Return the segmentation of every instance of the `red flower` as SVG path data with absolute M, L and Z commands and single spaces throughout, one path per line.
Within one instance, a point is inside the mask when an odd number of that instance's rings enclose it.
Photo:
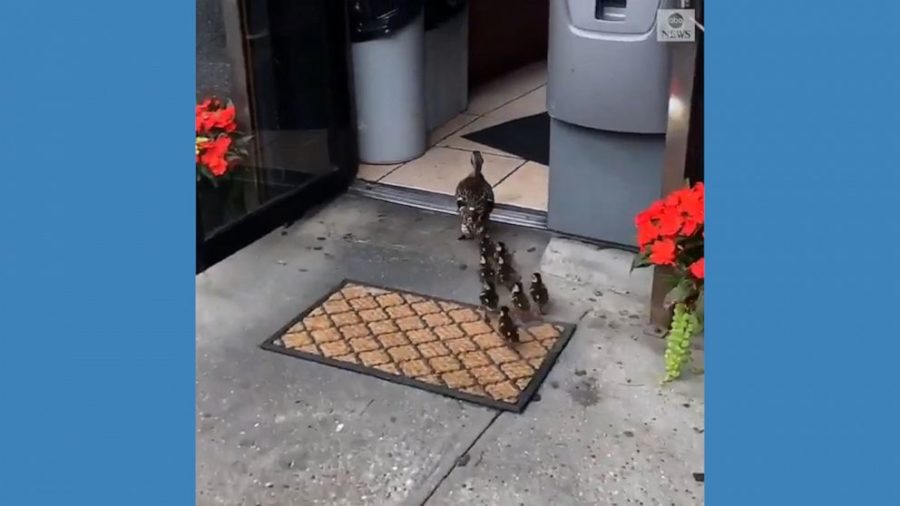
M 684 190 L 677 190 L 668 195 L 664 200 L 664 203 L 666 207 L 674 208 L 678 207 L 680 202 L 681 196 Z
M 676 245 L 674 240 L 669 238 L 665 238 L 654 242 L 651 246 L 651 253 L 649 258 L 652 263 L 658 265 L 673 265 L 675 260 Z
M 196 114 L 195 119 L 195 132 L 198 134 L 205 133 L 205 129 L 206 113 L 201 111 Z
M 221 108 L 221 101 L 215 97 L 211 97 L 203 100 L 197 107 L 202 110 L 207 111 L 215 110 Z
M 705 194 L 705 187 L 704 183 L 702 181 L 695 183 L 695 184 L 692 190 L 695 193 L 699 194 L 700 198 L 703 199 Z
M 664 208 L 663 201 L 659 200 L 654 202 L 644 211 L 638 214 L 635 219 L 636 225 L 639 226 L 645 223 L 648 223 L 655 219 L 658 219 Z
M 691 274 L 695 277 L 700 280 L 704 279 L 705 271 L 705 265 L 704 258 L 700 258 L 699 260 L 690 265 L 688 269 Z
M 700 192 L 694 191 L 690 191 L 683 196 L 681 200 L 681 209 L 683 213 L 691 219 L 701 225 L 704 221 L 704 202 L 702 190 Z
M 647 222 L 639 225 L 637 237 L 639 247 L 643 250 L 645 246 L 655 240 L 659 237 L 659 230 L 652 222 Z
M 222 157 L 217 157 L 214 153 L 210 152 L 201 157 L 204 164 L 214 176 L 219 177 L 223 175 L 227 172 L 227 161 Z
M 235 109 L 233 105 L 224 106 L 218 99 L 207 99 L 196 106 L 195 113 L 195 129 L 197 133 L 207 133 L 214 129 L 221 129 L 229 133 L 235 131 L 237 126 L 235 122 Z
M 672 192 L 664 199 L 664 203 L 667 208 L 680 209 L 684 200 L 690 197 L 691 189 L 689 188 L 682 188 Z
M 206 166 L 213 175 L 218 177 L 224 175 L 228 169 L 228 164 L 226 155 L 232 141 L 229 136 L 220 136 L 214 140 L 200 146 L 201 151 L 199 157 L 202 164 Z
M 700 222 L 697 221 L 690 217 L 686 217 L 684 221 L 681 231 L 682 235 L 686 236 L 690 236 L 694 234 L 700 227 Z
M 217 112 L 213 111 L 205 111 L 199 116 L 200 120 L 200 132 L 208 132 L 214 128 L 215 128 L 218 122 L 217 117 L 218 117 Z
M 659 233 L 663 236 L 673 236 L 677 234 L 682 227 L 683 221 L 680 211 L 676 208 L 670 207 L 666 207 L 663 211 L 659 219 Z
M 219 110 L 206 113 L 204 126 L 208 129 L 217 128 L 222 129 L 229 133 L 234 131 L 236 129 L 235 118 L 235 109 L 232 105 Z

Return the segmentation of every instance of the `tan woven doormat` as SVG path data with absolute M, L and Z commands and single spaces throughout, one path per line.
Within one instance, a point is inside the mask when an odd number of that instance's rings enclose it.
M 265 349 L 354 371 L 498 409 L 521 412 L 531 399 L 574 331 L 574 325 L 551 322 L 534 322 L 519 329 L 521 343 L 508 343 L 489 325 L 484 322 L 476 306 L 393 289 L 388 289 L 345 280 L 336 289 L 304 311 L 261 345 Z

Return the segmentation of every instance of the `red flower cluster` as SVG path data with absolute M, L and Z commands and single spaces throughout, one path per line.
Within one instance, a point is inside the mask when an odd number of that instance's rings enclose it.
M 685 244 L 689 242 L 699 243 L 702 249 L 704 217 L 704 186 L 702 182 L 693 187 L 678 190 L 661 200 L 655 202 L 635 217 L 638 243 L 642 253 L 647 254 L 650 263 L 657 265 L 674 265 L 681 262 L 696 279 L 703 279 L 705 273 L 702 251 L 699 260 L 688 259 Z
M 704 257 L 702 257 L 690 265 L 688 269 L 691 274 L 698 279 L 704 279 L 705 271 Z
M 231 145 L 232 139 L 228 136 L 222 136 L 205 142 L 201 142 L 198 146 L 199 153 L 196 160 L 207 167 L 212 174 L 218 177 L 224 175 L 228 169 L 228 162 L 226 156 Z
M 208 98 L 196 106 L 195 113 L 196 138 L 196 163 L 204 168 L 215 177 L 223 176 L 229 170 L 229 159 L 233 157 L 231 152 L 233 145 L 232 136 L 238 128 L 235 119 L 235 107 L 231 103 L 226 104 L 215 98 Z
M 196 106 L 195 115 L 195 122 L 197 135 L 208 135 L 217 130 L 229 133 L 234 132 L 237 127 L 235 120 L 235 108 L 232 104 L 224 105 L 220 100 L 213 98 L 208 98 Z

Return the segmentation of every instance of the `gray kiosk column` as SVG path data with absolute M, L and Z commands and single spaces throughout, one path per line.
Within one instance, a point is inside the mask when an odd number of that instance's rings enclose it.
M 468 10 L 466 0 L 428 0 L 425 4 L 425 71 L 426 123 L 427 129 L 431 131 L 457 116 L 468 107 Z
M 548 112 L 551 118 L 548 225 L 553 230 L 624 245 L 635 246 L 634 216 L 660 195 L 668 100 L 669 57 L 665 44 L 656 40 L 656 13 L 661 0 L 552 0 L 550 10 L 548 73 Z

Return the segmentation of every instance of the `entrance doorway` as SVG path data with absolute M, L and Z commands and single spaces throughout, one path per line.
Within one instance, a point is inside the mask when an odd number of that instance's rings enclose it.
M 501 0 L 479 1 L 469 0 L 468 5 L 469 104 L 465 110 L 429 132 L 428 149 L 423 156 L 402 164 L 380 165 L 360 165 L 356 190 L 400 202 L 406 201 L 423 207 L 452 208 L 451 198 L 456 185 L 470 170 L 470 153 L 476 149 L 484 154 L 484 175 L 493 186 L 500 216 L 512 223 L 542 227 L 546 225 L 549 177 L 547 154 L 549 150 L 549 120 L 546 115 L 548 0 Z

